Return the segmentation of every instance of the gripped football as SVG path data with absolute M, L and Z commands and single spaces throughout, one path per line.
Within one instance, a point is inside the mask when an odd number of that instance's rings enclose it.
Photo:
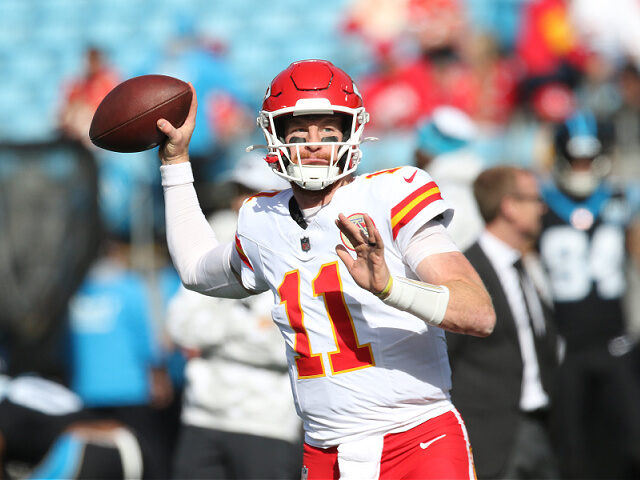
M 89 133 L 92 143 L 101 148 L 112 151 L 124 153 L 140 152 L 154 147 L 162 143 L 166 137 L 157 127 L 157 119 L 164 118 L 177 128 L 183 124 L 188 114 L 192 98 L 192 91 L 187 83 L 173 77 L 162 75 L 144 75 L 129 79 L 119 84 L 105 96 L 94 114 Z

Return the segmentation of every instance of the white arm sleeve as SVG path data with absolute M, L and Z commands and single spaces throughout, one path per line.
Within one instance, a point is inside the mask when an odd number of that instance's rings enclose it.
M 430 220 L 418 230 L 416 232 L 409 241 L 407 248 L 403 254 L 403 258 L 407 265 L 416 273 L 417 267 L 422 260 L 426 257 L 435 254 L 460 251 L 444 226 L 439 220 Z
M 439 326 L 445 315 L 449 300 L 449 289 L 443 285 L 434 285 L 397 276 L 392 276 L 380 297 L 387 304 L 417 316 L 430 325 Z M 459 251 L 443 224 L 437 220 L 430 220 L 412 236 L 404 253 L 403 258 L 413 271 L 417 273 L 417 266 L 426 257 L 435 254 Z
M 209 295 L 230 298 L 242 298 L 252 294 L 244 289 L 231 268 L 231 260 L 233 252 L 232 243 L 220 244 L 201 210 L 193 184 L 193 176 L 190 163 L 182 163 L 173 165 L 164 165 L 160 167 L 164 192 L 167 242 L 173 262 L 186 288 Z

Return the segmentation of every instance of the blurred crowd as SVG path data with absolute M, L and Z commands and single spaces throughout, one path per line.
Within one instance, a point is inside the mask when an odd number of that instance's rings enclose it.
M 167 252 L 164 237 L 162 193 L 155 150 L 127 156 L 99 150 L 87 139 L 91 118 L 101 99 L 123 79 L 119 65 L 97 46 L 86 45 L 84 71 L 61 85 L 55 137 L 51 142 L 0 143 L 0 258 L 3 284 L 0 301 L 0 478 L 71 478 L 147 478 L 298 478 L 302 434 L 290 397 L 283 344 L 270 323 L 269 302 L 259 297 L 246 302 L 193 297 L 182 289 Z M 457 211 L 450 229 L 462 251 L 472 245 L 484 226 L 471 187 L 479 173 L 498 164 L 530 168 L 542 184 L 560 182 L 568 167 L 560 162 L 573 136 L 598 141 L 597 148 L 572 157 L 589 157 L 588 173 L 594 180 L 581 199 L 587 199 L 605 182 L 624 192 L 627 224 L 632 225 L 640 209 L 640 2 L 625 0 L 349 0 L 336 14 L 338 28 L 328 33 L 347 45 L 364 45 L 360 57 L 339 66 L 352 74 L 372 118 L 366 133 L 379 141 L 364 144 L 361 173 L 410 164 L 428 170 Z M 200 203 L 223 239 L 230 238 L 239 201 L 258 191 L 287 188 L 270 177 L 263 160 L 243 151 L 258 135 L 254 120 L 262 97 L 245 89 L 224 42 L 193 29 L 194 19 L 175 17 L 176 32 L 165 51 L 140 64 L 138 72 L 168 74 L 193 83 L 200 105 L 191 153 Z M 599 282 L 620 282 L 621 327 L 606 332 L 609 356 L 633 359 L 626 380 L 640 384 L 640 363 L 635 345 L 640 337 L 640 230 L 630 229 L 625 249 L 607 265 L 591 257 L 589 267 Z M 610 430 L 601 424 L 589 431 L 569 430 L 558 436 L 567 464 L 561 465 L 562 478 L 636 478 L 640 471 L 640 436 L 633 430 L 617 446 L 630 452 L 615 459 L 621 470 L 608 470 L 610 460 L 577 443 Z M 610 369 L 584 376 L 596 399 L 622 395 Z M 558 405 L 589 418 L 602 412 L 587 399 L 565 391 Z M 541 285 L 551 288 L 558 282 L 573 292 L 571 272 L 552 273 L 547 266 L 536 270 Z M 565 359 L 585 352 L 569 339 L 560 354 Z M 560 335 L 582 329 L 578 318 L 565 330 Z M 273 71 L 283 69 L 291 60 L 282 58 Z M 35 442 L 29 430 L 46 432 Z M 572 258 L 558 248 L 561 263 Z M 595 470 L 582 469 L 593 461 Z

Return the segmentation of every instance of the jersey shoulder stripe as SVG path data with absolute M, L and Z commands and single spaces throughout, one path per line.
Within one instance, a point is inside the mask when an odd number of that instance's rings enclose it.
M 442 199 L 440 190 L 434 181 L 427 183 L 411 193 L 391 209 L 391 222 L 393 237 L 395 240 L 402 227 L 405 225 L 426 207 L 435 201 Z
M 399 170 L 404 167 L 396 167 L 394 168 L 382 170 L 369 174 L 365 175 L 365 178 L 368 179 L 384 174 L 390 174 L 395 172 Z
M 235 247 L 238 254 L 243 263 L 250 269 L 253 271 L 254 270 L 248 258 L 243 249 L 239 238 L 237 234 L 235 236 Z
M 262 197 L 266 197 L 270 198 L 275 196 L 281 192 L 281 190 L 278 190 L 274 191 L 267 191 L 259 192 L 246 198 L 244 202 L 242 203 L 247 203 L 254 199 Z

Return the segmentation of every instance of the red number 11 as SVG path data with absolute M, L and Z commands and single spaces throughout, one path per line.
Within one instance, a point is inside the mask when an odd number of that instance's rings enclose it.
M 347 372 L 375 365 L 369 344 L 359 345 L 352 318 L 344 300 L 338 269 L 337 261 L 321 266 L 319 273 L 312 282 L 313 296 L 323 296 L 328 319 L 331 324 L 337 349 L 328 353 L 332 374 Z M 281 299 L 280 303 L 284 303 L 290 324 L 295 333 L 295 343 L 294 348 L 298 355 L 295 358 L 299 378 L 311 378 L 325 376 L 325 371 L 321 354 L 312 352 L 308 333 L 304 324 L 304 314 L 300 301 L 300 275 L 298 270 L 286 273 L 283 281 L 278 290 Z

